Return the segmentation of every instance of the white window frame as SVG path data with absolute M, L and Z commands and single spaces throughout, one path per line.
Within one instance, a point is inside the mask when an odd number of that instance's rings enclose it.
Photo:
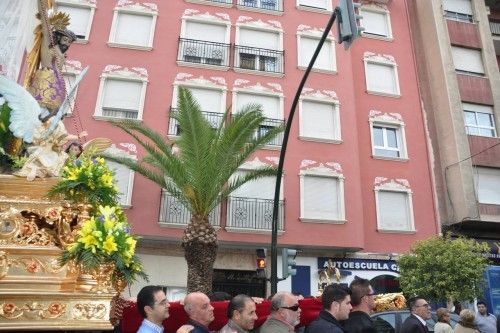
M 100 81 L 96 105 L 93 118 L 97 120 L 122 119 L 126 118 L 119 118 L 104 116 L 102 112 L 104 93 L 105 82 L 109 79 L 114 80 L 119 80 L 133 82 L 138 82 L 142 84 L 141 94 L 139 103 L 138 108 L 138 115 L 136 119 L 131 119 L 129 120 L 142 121 L 145 99 L 146 92 L 148 81 L 147 76 L 143 76 L 129 70 L 126 67 L 125 69 L 109 72 L 103 72 L 100 77 Z
M 59 10 L 57 5 L 64 5 L 62 6 L 72 7 L 89 10 L 89 17 L 85 34 L 85 38 L 81 39 L 79 38 L 75 41 L 76 43 L 87 44 L 89 40 L 92 25 L 96 7 L 96 4 L 88 0 L 56 0 L 56 9 Z
M 133 186 L 134 182 L 135 172 L 124 165 L 118 165 L 121 167 L 127 168 L 129 172 L 128 180 L 127 193 L 122 193 L 125 197 L 124 203 L 120 203 L 122 208 L 132 208 L 132 203 Z M 118 148 L 113 144 L 110 148 L 106 149 L 106 153 L 112 156 L 132 158 L 131 159 L 137 160 L 137 155 L 131 154 L 124 150 Z M 112 161 L 106 161 L 108 163 Z
M 488 114 L 492 122 L 493 126 L 489 127 L 482 126 L 478 125 L 470 126 L 465 122 L 465 114 L 464 117 L 464 121 L 467 135 L 489 137 L 493 137 L 493 138 L 497 137 L 496 123 L 494 115 L 494 111 L 492 106 L 481 105 L 477 104 L 469 103 L 462 102 L 462 107 L 464 112 L 470 112 L 474 113 L 477 121 L 477 114 Z M 478 134 L 473 134 L 469 133 L 469 127 L 480 129 L 493 130 L 493 136 Z
M 406 141 L 405 128 L 405 123 L 399 118 L 386 114 L 381 115 L 380 113 L 376 116 L 371 116 L 369 120 L 370 128 L 370 134 L 372 154 L 372 158 L 377 159 L 391 160 L 398 161 L 408 161 L 408 157 Z M 378 149 L 397 150 L 378 146 L 375 146 L 374 137 L 374 127 L 381 127 L 395 129 L 398 145 L 399 157 L 393 157 L 377 155 L 376 152 L 376 148 Z M 400 117 L 398 113 L 396 115 Z
M 233 0 L 223 0 L 227 2 L 218 2 L 210 0 L 185 0 L 186 2 L 198 4 L 209 5 L 218 7 L 222 7 L 229 8 L 233 6 Z
M 284 14 L 283 7 L 283 1 L 285 0 L 275 0 L 276 2 L 276 9 L 266 9 L 261 7 L 264 0 L 253 0 L 257 2 L 259 6 L 254 7 L 250 6 L 241 5 L 240 2 L 242 2 L 245 0 L 236 0 L 236 7 L 240 10 L 256 12 L 264 13 L 274 15 L 280 16 Z M 186 0 L 189 1 L 193 1 L 191 0 Z
M 129 5 L 125 7 L 115 7 L 113 11 L 113 19 L 108 41 L 108 46 L 112 47 L 127 48 L 140 50 L 149 51 L 153 49 L 153 43 L 157 17 L 158 13 L 157 11 L 145 6 L 141 6 L 138 2 L 137 4 Z M 151 17 L 151 22 L 149 38 L 147 45 L 142 45 L 128 44 L 116 42 L 116 38 L 118 25 L 119 14 L 139 15 Z
M 312 7 L 302 4 L 302 0 L 296 0 L 296 8 L 300 10 L 310 11 L 315 12 L 327 14 L 330 14 L 333 10 L 332 0 L 324 0 L 326 5 L 326 8 L 320 8 Z
M 486 72 L 485 63 L 482 50 L 473 49 L 459 46 L 452 45 L 451 48 L 451 53 L 455 70 L 458 74 L 473 76 L 484 77 L 486 76 Z M 463 52 L 462 50 L 472 51 L 476 54 L 478 54 L 474 52 L 479 52 L 482 70 L 482 72 L 469 71 L 469 70 L 457 68 L 457 64 L 455 63 L 455 59 L 454 55 L 457 53 L 453 51 L 455 50 L 459 52 Z
M 369 94 L 384 96 L 389 97 L 394 97 L 398 98 L 401 97 L 400 86 L 399 81 L 398 70 L 398 66 L 394 59 L 390 56 L 386 56 L 376 55 L 372 53 L 366 52 L 364 58 L 365 79 L 366 87 L 366 92 Z M 384 92 L 378 91 L 371 89 L 369 85 L 368 70 L 368 64 L 372 64 L 376 65 L 392 67 L 394 74 L 394 78 L 396 85 L 396 91 L 392 93 L 388 92 Z
M 226 108 L 227 86 L 219 85 L 202 77 L 199 78 L 183 81 L 175 81 L 173 85 L 172 102 L 172 108 L 177 108 L 178 94 L 178 90 L 179 86 L 181 86 L 189 89 L 190 88 L 202 89 L 216 91 L 220 92 L 221 96 L 220 109 L 215 111 L 209 111 L 214 112 L 224 115 Z M 203 101 L 197 101 L 200 105 L 202 111 L 206 111 L 203 108 Z M 175 135 L 169 134 L 169 138 L 178 137 Z M 169 116 L 169 123 L 171 119 Z
M 389 182 L 385 182 L 381 183 L 375 185 L 374 190 L 376 206 L 377 227 L 377 231 L 383 233 L 415 233 L 414 210 L 413 211 L 412 197 L 413 193 L 409 187 L 409 185 L 406 180 L 398 180 L 396 181 L 392 180 Z M 382 192 L 390 192 L 401 193 L 406 195 L 406 199 L 407 207 L 406 205 L 407 216 L 409 217 L 409 221 L 407 221 L 408 229 L 392 229 L 386 228 L 382 225 L 380 208 L 379 193 Z M 401 184 L 401 181 L 407 183 L 407 186 Z M 379 177 L 385 180 L 385 178 Z
M 281 118 L 267 118 L 272 119 L 284 120 L 284 96 L 282 92 L 278 93 L 262 86 L 259 84 L 256 85 L 242 88 L 238 87 L 233 88 L 232 100 L 232 104 L 234 107 L 231 112 L 233 114 L 239 112 L 236 108 L 238 100 L 238 94 L 247 94 L 251 95 L 271 97 L 279 99 L 279 105 L 278 116 Z M 265 145 L 262 149 L 273 150 L 281 150 L 281 145 L 277 146 L 273 145 Z
M 81 68 L 75 68 L 67 65 L 69 64 L 67 62 L 63 68 L 62 74 L 64 78 L 66 76 L 71 76 L 75 79 L 81 72 Z M 73 115 L 73 111 L 75 107 L 75 103 L 77 98 L 78 92 L 78 88 L 80 87 L 76 87 L 72 100 L 70 102 L 70 106 L 66 114 L 66 116 L 71 116 Z M 71 87 L 66 86 L 66 79 L 65 81 L 66 91 L 69 91 Z
M 388 34 L 386 36 L 382 35 L 374 34 L 363 30 L 362 35 L 363 37 L 375 39 L 388 41 L 392 41 L 393 37 L 391 23 L 390 14 L 389 10 L 381 8 L 377 6 L 363 5 L 361 8 L 360 15 L 363 16 L 363 12 L 370 12 L 378 14 L 384 15 Z M 364 27 L 363 18 L 361 20 L 361 26 Z
M 322 223 L 339 224 L 343 224 L 347 222 L 345 216 L 344 180 L 345 179 L 339 168 L 339 170 L 328 168 L 322 164 L 319 166 L 299 171 L 300 185 L 300 215 L 299 219 L 301 222 Z M 317 218 L 305 215 L 305 202 L 304 183 L 306 177 L 321 177 L 338 181 L 337 208 L 339 216 L 336 218 L 327 219 Z
M 235 45 L 244 46 L 240 42 L 240 29 L 248 30 L 252 30 L 266 32 L 276 34 L 278 35 L 278 49 L 274 50 L 275 51 L 283 52 L 280 60 L 282 64 L 283 73 L 273 72 L 261 71 L 257 69 L 246 69 L 240 68 L 240 57 L 237 53 L 237 48 L 234 48 L 234 71 L 236 72 L 275 77 L 283 77 L 285 70 L 285 61 L 283 45 L 283 30 L 281 29 L 261 21 L 256 22 L 248 22 L 242 23 L 238 22 L 236 25 L 235 40 Z M 260 57 L 256 55 L 256 68 L 259 68 L 260 61 Z
M 298 68 L 304 70 L 308 67 L 310 59 L 302 59 L 301 50 L 301 42 L 302 38 L 316 39 L 319 42 L 322 32 L 315 29 L 316 30 L 298 31 L 297 34 L 297 48 Z M 336 41 L 331 34 L 326 38 L 323 48 L 329 47 L 327 43 L 329 43 L 330 52 L 332 56 L 330 65 L 328 69 L 316 67 L 316 63 L 314 67 L 313 65 L 312 71 L 324 73 L 335 74 L 337 73 L 336 52 Z
M 198 15 L 188 16 L 184 15 L 181 19 L 181 25 L 180 38 L 186 38 L 186 33 L 187 27 L 188 22 L 191 22 L 203 24 L 216 25 L 225 27 L 224 43 L 228 45 L 230 44 L 230 33 L 231 23 L 228 18 L 225 20 L 219 17 L 211 15 L 207 13 L 203 15 Z M 203 63 L 198 63 L 190 62 L 179 60 L 176 61 L 178 65 L 182 66 L 198 68 L 207 68 L 224 71 L 228 71 L 230 64 L 230 59 L 231 49 L 229 48 L 227 52 L 227 66 L 222 66 Z M 180 55 L 181 54 L 177 54 L 177 59 L 181 59 Z M 179 47 L 179 53 L 181 52 Z
M 466 12 L 459 12 L 451 10 L 446 10 L 446 5 L 447 1 L 445 0 L 444 0 L 442 5 L 443 15 L 446 19 L 454 20 L 456 21 L 473 23 L 474 21 L 474 10 L 472 4 L 472 2 L 469 0 L 469 2 L 471 2 L 471 12 L 470 13 Z
M 474 166 L 474 179 L 476 187 L 477 199 L 480 204 L 493 205 L 500 206 L 500 202 L 495 202 L 490 199 L 492 199 L 491 195 L 487 192 L 483 194 L 484 190 L 481 189 L 481 181 L 480 177 L 482 173 L 484 177 L 489 174 L 500 177 L 500 169 L 496 168 L 485 167 L 479 166 Z M 487 199 L 483 201 L 483 197 Z
M 309 141 L 329 143 L 338 144 L 342 143 L 341 129 L 340 112 L 340 104 L 338 100 L 317 91 L 315 94 L 303 96 L 299 99 L 299 140 Z M 306 117 L 305 112 L 306 112 L 303 107 L 303 101 L 318 103 L 327 104 L 332 106 L 332 114 L 334 126 L 333 131 L 331 138 L 323 138 L 315 137 L 310 135 L 306 135 L 303 123 L 303 119 Z

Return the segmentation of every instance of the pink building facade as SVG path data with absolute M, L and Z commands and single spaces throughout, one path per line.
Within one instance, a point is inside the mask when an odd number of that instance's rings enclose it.
M 342 282 L 349 283 L 356 275 L 375 280 L 380 291 L 393 290 L 397 268 L 393 261 L 397 254 L 407 251 L 414 242 L 439 233 L 434 200 L 427 134 L 419 90 L 407 1 L 375 0 L 362 2 L 361 12 L 366 30 L 347 52 L 338 42 L 336 27 L 331 33 L 305 86 L 293 122 L 284 169 L 278 246 L 299 249 L 297 275 L 280 283 L 278 288 L 308 294 L 317 293 L 318 271 L 328 257 L 342 270 Z M 113 152 L 134 157 L 143 156 L 140 146 L 124 133 L 110 125 L 106 120 L 120 118 L 136 119 L 164 134 L 166 139 L 175 140 L 180 130 L 169 116 L 176 108 L 176 90 L 179 85 L 190 88 L 211 122 L 218 123 L 225 109 L 232 106 L 233 113 L 249 102 L 262 104 L 267 121 L 261 131 L 286 121 L 299 82 L 337 0 L 151 0 L 147 2 L 88 0 L 56 0 L 58 8 L 72 15 L 71 27 L 81 39 L 69 49 L 66 70 L 67 84 L 85 65 L 91 68 L 80 86 L 72 115 L 66 119 L 68 130 L 87 130 L 91 137 L 108 137 L 114 141 Z M 184 292 L 187 269 L 179 243 L 184 227 L 189 220 L 188 212 L 157 185 L 117 165 L 112 166 L 116 169 L 124 207 L 135 232 L 143 237 L 138 251 L 144 261 L 152 283 L 166 285 L 170 299 L 181 297 Z M 265 280 L 255 278 L 255 248 L 269 248 L 274 179 L 262 179 L 239 190 L 212 212 L 212 222 L 219 230 L 220 251 L 216 264 L 214 290 L 239 291 L 264 295 L 268 289 Z M 240 173 L 265 164 L 277 165 L 281 139 L 259 151 L 242 167 Z M 132 297 L 142 285 L 131 288 Z

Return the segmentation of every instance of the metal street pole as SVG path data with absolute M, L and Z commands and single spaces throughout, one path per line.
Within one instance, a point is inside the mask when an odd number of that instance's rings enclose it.
M 284 159 L 286 151 L 290 129 L 297 104 L 301 93 L 307 79 L 334 22 L 338 12 L 338 7 L 333 12 L 314 53 L 306 70 L 300 83 L 294 98 L 286 124 L 277 172 L 277 176 L 275 190 L 273 208 L 272 230 L 271 251 L 271 294 L 275 294 L 277 291 L 278 276 L 277 278 L 277 244 L 278 222 L 278 213 L 281 183 L 283 171 Z

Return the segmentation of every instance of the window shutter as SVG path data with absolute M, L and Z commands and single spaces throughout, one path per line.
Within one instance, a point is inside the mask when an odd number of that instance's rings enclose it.
M 272 200 L 274 197 L 275 186 L 276 182 L 275 177 L 264 177 L 246 183 L 232 193 L 231 196 L 238 197 L 246 198 L 250 198 L 267 199 Z M 247 173 L 246 171 L 238 171 L 235 175 L 243 175 Z
M 380 64 L 372 63 L 367 63 L 366 69 L 367 71 L 368 90 L 373 91 L 395 94 L 397 93 L 397 85 L 395 75 L 395 70 L 393 66 L 389 65 Z
M 319 42 L 319 39 L 312 38 L 301 36 L 300 39 L 300 52 L 301 66 L 307 67 L 314 53 Z M 318 56 L 314 65 L 314 68 L 329 70 L 333 70 L 333 56 L 331 50 L 332 42 L 327 40 L 324 44 Z
M 335 131 L 334 108 L 333 104 L 322 103 L 309 101 L 302 101 L 301 124 L 302 131 L 301 135 L 308 137 L 327 139 L 335 139 Z
M 470 0 L 443 0 L 443 9 L 447 11 L 458 13 L 471 15 L 473 14 L 471 2 Z
M 130 198 L 128 198 L 129 186 L 131 174 L 132 171 L 126 166 L 115 163 L 116 162 L 107 161 L 108 166 L 114 173 L 114 179 L 117 185 L 119 193 L 119 203 L 122 205 L 130 205 Z
M 214 24 L 207 24 L 195 22 L 187 21 L 186 24 L 185 38 L 189 39 L 206 41 L 222 43 L 226 43 L 225 37 L 227 28 L 226 26 Z
M 245 46 L 259 48 L 274 50 L 280 50 L 279 43 L 279 34 L 271 32 L 258 30 L 239 28 L 239 39 L 238 44 L 241 46 Z
M 460 47 L 452 46 L 452 53 L 455 69 L 470 72 L 484 74 L 484 69 L 483 64 L 482 55 L 480 50 L 476 50 Z
M 145 46 L 149 46 L 151 27 L 153 17 L 148 15 L 140 15 L 125 13 L 120 12 L 117 17 L 118 21 L 117 23 L 116 30 L 115 42 L 117 43 L 134 45 Z
M 244 93 L 237 93 L 237 112 L 241 110 L 245 105 L 250 104 L 259 104 L 262 106 L 263 112 L 264 117 L 274 119 L 282 119 L 279 108 L 280 102 L 278 97 L 267 96 L 263 95 L 256 95 Z
M 193 96 L 197 101 L 200 106 L 202 111 L 211 112 L 222 112 L 221 110 L 222 92 L 219 90 L 207 89 L 188 87 L 191 92 Z
M 362 25 L 365 29 L 364 32 L 366 33 L 378 35 L 383 36 L 389 36 L 389 33 L 387 23 L 387 17 L 385 13 L 364 10 L 361 13 L 362 17 Z
M 303 181 L 303 202 L 304 208 L 303 217 L 306 218 L 315 219 L 334 220 L 339 218 L 338 190 L 338 180 L 335 178 L 330 178 L 314 176 L 304 176 Z
M 478 199 L 480 203 L 500 205 L 500 169 L 476 167 L 477 174 L 476 179 L 477 179 L 478 195 Z
M 384 191 L 378 191 L 378 214 L 380 219 L 379 224 L 379 229 L 396 230 L 410 230 L 410 220 L 408 214 L 408 194 L 404 192 Z
M 107 79 L 105 82 L 105 90 L 104 94 L 103 107 L 107 107 L 117 109 L 133 110 L 138 111 L 140 103 L 142 87 L 142 82 L 118 80 L 112 79 Z
M 305 6 L 323 9 L 327 9 L 326 2 L 327 0 L 300 0 L 300 5 Z
M 86 38 L 89 36 L 86 36 L 91 12 L 90 8 L 86 8 L 70 6 L 58 5 L 57 7 L 57 11 L 67 13 L 70 17 L 70 24 L 68 29 L 72 31 L 81 38 Z

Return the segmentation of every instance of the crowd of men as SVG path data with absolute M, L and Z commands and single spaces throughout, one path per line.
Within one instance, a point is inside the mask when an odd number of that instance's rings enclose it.
M 377 333 L 375 325 L 370 315 L 375 309 L 375 293 L 368 280 L 357 277 L 348 288 L 338 284 L 334 284 L 326 286 L 321 297 L 322 309 L 316 319 L 304 327 L 296 327 L 300 323 L 301 309 L 298 302 L 299 298 L 291 293 L 282 291 L 275 294 L 271 299 L 271 306 L 270 313 L 265 322 L 259 327 L 255 329 L 255 323 L 258 318 L 254 298 L 241 294 L 234 297 L 229 301 L 227 308 L 227 323 L 218 333 L 337 333 Z M 163 321 L 169 317 L 169 303 L 161 287 L 153 286 L 146 286 L 138 293 L 137 304 L 140 313 L 144 319 L 137 333 L 164 333 Z M 195 292 L 187 295 L 183 302 L 184 309 L 189 318 L 186 324 L 177 329 L 177 333 L 209 333 L 209 325 L 214 319 L 214 308 L 211 304 L 208 296 L 200 292 Z M 420 297 L 415 297 L 408 300 L 410 315 L 404 322 L 400 330 L 403 333 L 429 333 L 426 321 L 431 318 L 431 308 L 427 301 Z M 487 313 L 485 304 L 479 301 L 478 306 L 479 311 L 477 324 L 478 332 L 483 333 L 497 333 L 496 318 L 492 315 Z

